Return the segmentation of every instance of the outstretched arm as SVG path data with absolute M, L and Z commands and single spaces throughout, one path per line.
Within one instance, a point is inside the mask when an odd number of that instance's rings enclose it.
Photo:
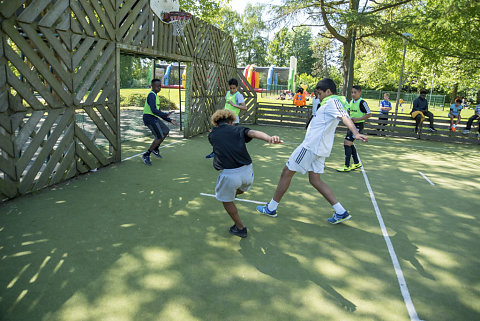
M 359 133 L 353 122 L 350 118 L 349 116 L 344 116 L 340 119 L 342 119 L 342 121 L 353 134 L 355 139 L 360 140 L 364 142 L 368 142 L 368 140 L 367 136 Z
M 279 136 L 270 136 L 262 131 L 250 130 L 247 135 L 249 137 L 258 139 L 263 140 L 271 144 L 274 144 L 283 143 Z

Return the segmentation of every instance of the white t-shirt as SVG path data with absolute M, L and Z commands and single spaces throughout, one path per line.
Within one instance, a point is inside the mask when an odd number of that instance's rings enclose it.
M 317 110 L 319 107 L 320 103 L 320 99 L 319 99 L 315 97 L 312 100 L 312 115 L 316 115 Z
M 348 116 L 348 115 L 339 99 L 332 98 L 327 101 L 325 105 L 319 107 L 311 121 L 308 127 L 305 138 L 302 144 L 305 148 L 311 151 L 318 156 L 328 157 L 330 154 L 333 146 L 335 130 L 339 122 L 343 116 Z

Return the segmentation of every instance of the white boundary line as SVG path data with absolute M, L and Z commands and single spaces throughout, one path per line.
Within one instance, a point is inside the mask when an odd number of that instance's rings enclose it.
M 372 203 L 374 207 L 379 224 L 391 258 L 395 271 L 400 288 L 409 316 L 411 321 L 421 321 L 418 316 L 416 311 L 408 289 L 407 284 L 393 246 L 389 237 L 387 229 L 385 225 L 380 211 L 370 184 L 365 170 L 363 166 L 361 168 L 364 179 L 371 198 Z
M 427 176 L 422 173 L 423 172 L 418 171 L 422 177 L 426 180 L 433 186 L 435 186 L 435 185 L 430 179 L 429 180 Z
M 267 204 L 265 202 L 261 202 L 249 200 L 243 199 L 235 198 L 235 200 L 240 201 L 252 203 L 257 204 L 263 205 Z M 204 193 L 200 193 L 200 195 L 212 197 L 216 197 L 215 195 L 211 194 Z
M 159 147 L 159 149 L 161 149 L 165 147 L 170 145 L 177 144 L 177 143 L 185 141 L 187 139 L 181 139 L 183 140 L 176 141 Z M 143 154 L 145 152 L 141 152 L 141 153 L 128 157 L 122 160 L 122 162 L 123 162 L 130 159 L 137 157 Z

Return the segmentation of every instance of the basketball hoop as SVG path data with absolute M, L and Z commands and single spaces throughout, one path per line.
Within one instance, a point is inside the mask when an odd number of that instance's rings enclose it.
M 184 30 L 186 26 L 190 21 L 192 16 L 191 14 L 187 12 L 178 11 L 174 11 L 172 12 L 168 12 L 164 13 L 163 20 L 165 22 L 169 23 L 173 25 L 173 35 L 176 36 L 184 36 Z

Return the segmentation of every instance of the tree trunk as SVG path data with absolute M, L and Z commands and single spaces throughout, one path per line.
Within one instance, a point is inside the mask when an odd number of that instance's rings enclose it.
M 476 99 L 476 104 L 480 104 L 480 87 L 479 87 L 477 92 Z
M 347 41 L 344 43 L 343 50 L 342 72 L 343 83 L 342 86 L 342 95 L 347 96 L 347 93 L 346 93 L 348 85 L 347 83 L 348 79 L 348 69 L 349 65 L 350 55 L 352 40 L 352 32 L 349 32 L 348 35 Z
M 458 90 L 458 83 L 455 83 L 453 87 L 451 101 L 450 103 L 452 104 L 455 100 L 457 98 Z

